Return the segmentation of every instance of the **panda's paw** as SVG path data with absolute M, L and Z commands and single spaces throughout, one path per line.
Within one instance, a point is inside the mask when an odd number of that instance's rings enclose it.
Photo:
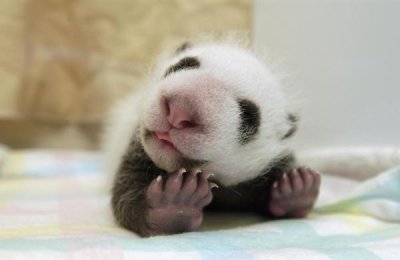
M 146 221 L 150 227 L 152 235 L 161 234 L 171 234 L 194 230 L 200 226 L 203 220 L 203 208 L 211 202 L 212 198 L 212 194 L 211 189 L 218 186 L 216 184 L 209 181 L 210 173 L 204 173 L 197 169 L 187 172 L 184 168 L 175 173 L 170 175 L 165 182 L 160 176 L 153 180 L 149 186 L 146 195 L 149 208 Z
M 306 216 L 311 210 L 318 196 L 320 184 L 320 175 L 314 171 L 302 166 L 301 168 L 291 170 L 289 173 L 284 173 L 281 178 L 274 182 L 271 188 L 271 198 L 269 202 L 269 211 L 274 217 L 285 218 L 283 217 L 292 218 L 301 218 Z

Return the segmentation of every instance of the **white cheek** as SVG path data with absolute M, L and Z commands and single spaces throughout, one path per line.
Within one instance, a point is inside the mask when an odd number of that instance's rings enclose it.
M 106 163 L 106 170 L 110 177 L 117 171 L 124 155 L 125 154 L 132 139 L 137 137 L 136 131 L 139 126 L 139 115 L 138 110 L 140 106 L 140 93 L 135 93 L 123 100 L 112 110 L 105 124 L 105 132 L 103 133 L 102 148 L 104 151 L 104 160 Z M 112 183 L 111 178 L 109 183 Z

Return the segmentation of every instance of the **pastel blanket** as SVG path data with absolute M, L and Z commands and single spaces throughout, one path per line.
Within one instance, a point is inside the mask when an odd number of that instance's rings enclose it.
M 400 167 L 393 167 L 362 180 L 324 174 L 322 180 L 321 197 L 313 213 L 307 219 L 291 220 L 267 221 L 255 215 L 239 214 L 218 214 L 208 215 L 201 230 L 183 234 L 148 238 L 144 239 L 115 225 L 109 210 L 109 195 L 105 187 L 105 178 L 98 155 L 94 153 L 83 153 L 36 151 L 9 152 L 2 158 L 0 177 L 0 259 L 160 259 L 400 259 Z

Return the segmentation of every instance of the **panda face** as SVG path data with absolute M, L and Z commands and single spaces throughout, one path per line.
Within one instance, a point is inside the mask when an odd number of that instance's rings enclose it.
M 219 175 L 224 180 L 224 176 L 236 174 L 249 164 L 240 162 L 244 160 L 254 162 L 258 167 L 249 166 L 246 171 L 254 171 L 259 168 L 261 158 L 268 164 L 268 157 L 273 157 L 283 149 L 280 144 L 282 138 L 290 129 L 285 108 L 285 101 L 272 76 L 260 62 L 248 51 L 238 48 L 225 45 L 211 45 L 186 49 L 171 60 L 166 62 L 166 66 L 154 77 L 159 79 L 152 85 L 144 99 L 144 108 L 143 115 L 140 121 L 140 134 L 144 149 L 157 166 L 170 172 L 175 171 L 182 167 L 203 167 Z
M 145 150 L 155 163 L 160 167 L 168 171 L 174 171 L 181 167 L 189 167 L 202 166 L 206 163 L 222 156 L 230 151 L 234 151 L 239 143 L 238 139 L 240 120 L 240 108 L 235 97 L 230 93 L 225 85 L 208 72 L 198 69 L 187 69 L 172 73 L 160 81 L 154 88 L 157 90 L 149 101 L 141 129 L 142 141 Z

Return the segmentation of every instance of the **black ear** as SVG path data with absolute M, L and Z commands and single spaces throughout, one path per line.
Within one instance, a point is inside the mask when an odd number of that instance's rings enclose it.
M 175 53 L 178 54 L 192 47 L 192 44 L 189 42 L 187 41 L 183 43 L 176 49 Z
M 296 115 L 289 113 L 287 117 L 287 121 L 288 120 L 291 127 L 290 128 L 282 138 L 282 140 L 289 138 L 297 131 L 297 123 L 299 119 Z

